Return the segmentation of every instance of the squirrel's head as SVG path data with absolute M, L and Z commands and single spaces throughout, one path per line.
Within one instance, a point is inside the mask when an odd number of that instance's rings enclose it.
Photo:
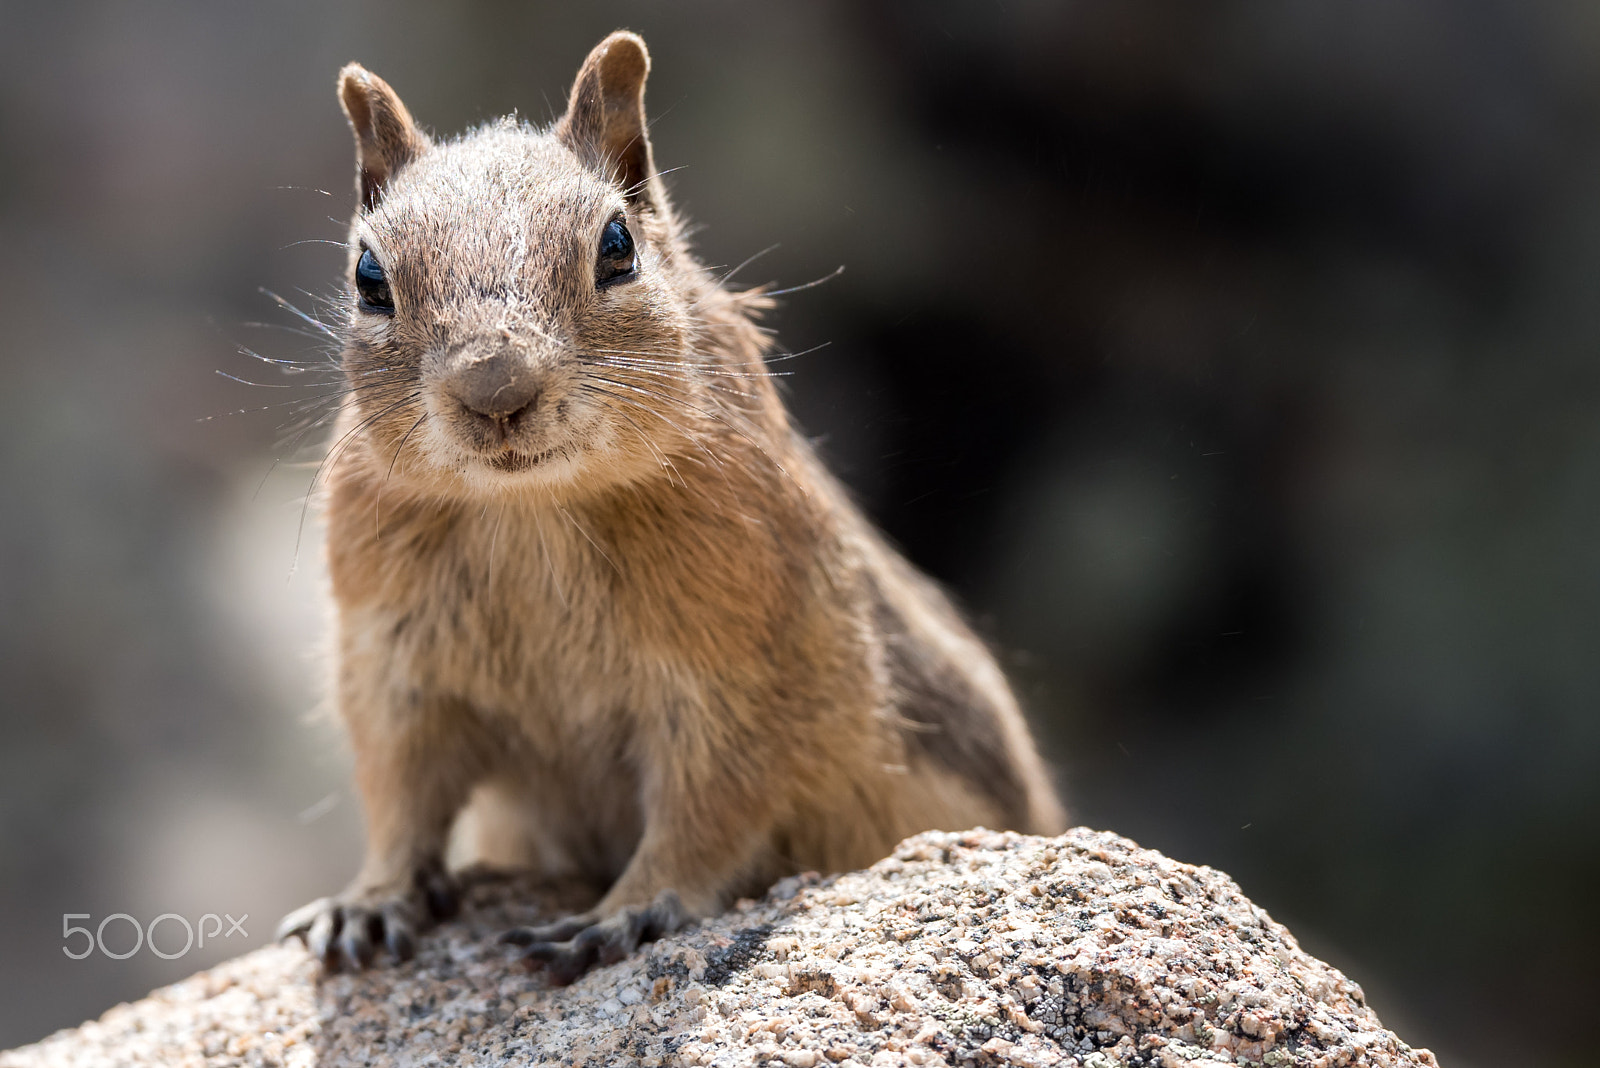
M 389 84 L 356 64 L 342 69 L 338 94 L 356 137 L 359 207 L 351 227 L 344 365 L 360 455 L 387 468 L 383 477 L 431 492 L 481 495 L 633 481 L 671 470 L 673 453 L 702 441 L 695 430 L 729 392 L 755 399 L 763 384 L 729 366 L 730 353 L 746 347 L 759 373 L 759 343 L 735 296 L 723 292 L 688 255 L 653 161 L 642 100 L 650 58 L 638 35 L 617 31 L 592 50 L 576 76 L 566 113 L 547 130 L 505 119 L 438 143 L 420 129 Z M 717 345 L 706 331 L 734 331 L 741 343 Z

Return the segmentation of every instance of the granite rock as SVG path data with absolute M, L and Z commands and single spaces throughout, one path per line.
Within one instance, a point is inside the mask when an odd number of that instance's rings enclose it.
M 828 878 L 807 875 L 782 881 L 769 893 L 559 989 L 510 961 L 494 934 L 581 904 L 571 890 L 485 876 L 470 881 L 463 917 L 424 937 L 416 960 L 402 967 L 324 977 L 299 945 L 273 946 L 236 959 L 30 1046 L 0 1054 L 0 1068 L 119 1065 L 208 1066 L 643 1065 L 810 1067 L 1006 1065 L 1096 1068 L 1225 1064 L 1304 1067 L 1436 1065 L 1431 1052 L 1409 1047 L 1380 1023 L 1355 982 L 1309 955 L 1222 872 L 1176 862 L 1113 834 L 1077 829 L 1055 839 L 982 831 L 916 835 L 869 870 Z

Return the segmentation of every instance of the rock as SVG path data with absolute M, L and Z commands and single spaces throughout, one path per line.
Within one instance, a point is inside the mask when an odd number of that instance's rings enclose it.
M 1112 834 L 1079 829 L 1053 839 L 983 831 L 916 835 L 869 871 L 785 880 L 773 892 L 558 989 L 507 961 L 493 934 L 575 904 L 570 893 L 494 877 L 473 879 L 463 917 L 422 939 L 418 959 L 402 967 L 325 978 L 299 945 L 266 947 L 30 1046 L 0 1054 L 0 1068 L 117 1065 L 208 1066 L 634 1065 L 787 1066 L 1017 1065 L 1056 1068 L 1191 1067 L 1214 1063 L 1306 1068 L 1437 1064 L 1429 1051 L 1411 1048 L 1381 1025 L 1355 982 L 1308 955 L 1222 872 L 1181 864 Z

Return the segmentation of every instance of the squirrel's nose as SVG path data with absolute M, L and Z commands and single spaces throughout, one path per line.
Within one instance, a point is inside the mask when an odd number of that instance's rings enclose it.
M 535 406 L 542 391 L 540 376 L 531 370 L 500 358 L 492 358 L 469 365 L 454 376 L 450 391 L 467 411 L 490 420 L 511 422 Z

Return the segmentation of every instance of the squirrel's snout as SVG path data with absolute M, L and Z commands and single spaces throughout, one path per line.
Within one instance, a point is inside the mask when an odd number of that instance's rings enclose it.
M 559 364 L 549 355 L 506 337 L 475 337 L 433 357 L 423 376 L 430 412 L 435 415 L 434 432 L 444 436 L 435 439 L 454 464 L 476 463 L 506 474 L 527 470 L 574 445 L 568 390 Z
M 465 366 L 445 383 L 446 392 L 459 403 L 463 415 L 503 442 L 506 434 L 517 429 L 535 412 L 544 389 L 543 376 L 534 370 L 502 357 L 494 357 Z

